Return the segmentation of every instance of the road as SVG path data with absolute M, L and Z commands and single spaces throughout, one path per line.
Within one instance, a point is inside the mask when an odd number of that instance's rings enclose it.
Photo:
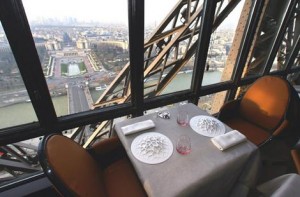
M 84 90 L 83 86 L 79 85 L 71 85 L 73 86 L 69 86 L 68 96 L 69 102 L 69 114 L 77 113 L 80 112 L 89 110 L 89 106 Z
M 85 94 L 84 86 L 79 84 L 80 83 L 71 83 L 75 85 L 71 85 L 69 82 L 68 87 L 69 114 L 79 113 L 80 112 L 87 111 L 90 109 L 89 106 L 88 100 Z M 88 137 L 91 133 L 90 132 L 90 125 L 87 125 L 82 128 L 83 136 L 84 136 Z M 77 138 L 81 135 L 79 135 L 74 139 L 78 140 Z

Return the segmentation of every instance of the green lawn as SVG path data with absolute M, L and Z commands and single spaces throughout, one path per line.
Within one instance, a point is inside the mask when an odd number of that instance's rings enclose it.
M 87 70 L 85 65 L 84 62 L 81 62 L 77 65 L 79 65 L 80 72 L 83 73 L 81 72 L 86 72 Z
M 67 75 L 68 71 L 68 64 L 66 64 L 62 63 L 61 66 L 61 75 L 63 76 Z

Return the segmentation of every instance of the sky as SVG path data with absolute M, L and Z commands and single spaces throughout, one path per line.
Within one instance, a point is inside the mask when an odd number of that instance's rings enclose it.
M 28 17 L 29 21 L 35 21 L 44 19 L 49 18 L 61 20 L 72 17 L 72 18 L 76 18 L 78 22 L 93 22 L 127 24 L 128 18 L 127 10 L 127 6 L 128 0 L 80 0 L 82 1 L 74 0 L 23 0 L 23 3 L 27 17 Z M 145 25 L 157 25 L 165 18 L 172 8 L 176 5 L 179 0 L 145 0 Z M 243 0 L 234 11 L 230 14 L 228 18 L 222 26 L 232 26 L 237 23 L 237 16 L 242 10 Z M 224 5 L 228 4 L 226 0 Z
M 105 23 L 122 23 L 126 24 L 128 19 L 127 10 L 127 0 L 86 0 L 82 1 L 70 0 L 23 0 L 23 4 L 25 9 L 26 14 L 30 22 L 31 21 L 36 20 L 44 18 L 52 18 L 63 19 L 68 17 L 72 17 L 77 18 L 78 21 L 97 21 Z M 145 23 L 148 24 L 158 22 L 162 20 L 177 2 L 179 0 L 145 0 Z

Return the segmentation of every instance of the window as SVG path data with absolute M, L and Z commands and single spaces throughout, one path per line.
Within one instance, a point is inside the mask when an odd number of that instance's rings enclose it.
M 240 48 L 240 44 L 244 33 L 243 28 L 246 26 L 244 25 L 247 21 L 247 18 L 240 18 L 242 10 L 249 13 L 251 6 L 250 2 L 245 5 L 245 1 L 244 0 L 238 3 L 231 13 L 225 19 L 214 31 L 211 36 L 205 68 L 203 86 L 217 83 L 227 81 L 231 79 L 237 57 L 239 53 Z M 230 3 L 220 2 L 216 5 L 218 6 L 215 14 L 216 18 L 220 17 L 220 13 L 225 12 L 224 8 Z
M 254 47 L 252 50 L 252 54 L 247 64 L 244 77 L 251 76 L 256 76 L 263 73 L 266 68 L 266 64 L 271 61 L 273 62 L 275 60 L 271 60 L 270 57 L 273 48 L 277 37 L 279 33 L 284 27 L 283 23 L 290 5 L 291 1 L 281 1 L 278 7 L 283 8 L 278 13 L 274 14 L 270 6 L 268 6 L 264 16 L 262 20 L 262 25 L 259 33 L 256 38 L 256 42 Z M 280 56 L 277 57 L 280 58 Z
M 191 86 L 195 58 L 194 54 L 196 49 L 201 20 L 201 13 L 203 1 L 173 1 L 177 2 L 172 9 L 175 10 L 173 15 L 168 15 L 165 13 L 166 18 L 162 19 L 148 38 L 145 44 L 144 63 L 145 72 L 144 74 L 145 78 L 144 83 L 145 92 L 144 93 L 146 97 L 152 97 L 157 95 L 168 94 L 184 90 L 190 90 Z M 155 13 L 161 13 L 158 9 L 165 9 L 165 6 L 161 6 L 157 7 L 158 3 L 151 0 L 151 4 L 156 5 Z M 146 12 L 146 22 L 152 17 Z M 146 33 L 148 33 L 148 29 L 146 29 Z
M 202 109 L 203 110 L 207 111 L 209 114 L 213 114 L 218 113 L 220 109 L 223 105 L 225 100 L 225 97 L 227 93 L 227 91 L 221 91 L 223 92 L 214 93 L 216 94 L 211 94 L 200 97 L 200 98 L 198 102 L 198 107 Z
M 1 24 L 0 29 L 0 119 L 1 123 L 0 125 L 0 129 L 3 128 L 15 126 L 27 123 L 36 122 L 37 118 L 27 91 L 22 78 L 18 67 L 11 49 L 5 34 L 3 30 Z
M 114 80 L 129 62 L 128 47 L 127 1 L 123 0 L 119 0 L 116 2 L 103 2 L 92 0 L 85 1 L 85 3 L 67 0 L 65 1 L 39 1 L 23 0 L 24 7 L 30 24 L 31 30 L 44 74 L 47 82 L 48 87 L 57 115 L 61 116 L 91 110 L 96 106 L 100 107 L 113 105 L 124 102 L 129 102 L 131 99 L 119 99 L 125 97 L 127 78 L 116 82 Z M 114 6 L 117 2 L 118 6 Z

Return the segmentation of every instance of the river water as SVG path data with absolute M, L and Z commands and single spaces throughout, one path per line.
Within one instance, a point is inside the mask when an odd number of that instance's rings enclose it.
M 8 127 L 38 121 L 33 108 L 30 102 L 28 103 L 21 103 L 13 105 L 0 108 L 0 129 Z M 177 91 L 189 89 L 191 85 L 192 72 L 188 73 L 178 74 L 170 84 L 165 89 L 162 94 L 165 94 Z M 52 99 L 57 115 L 59 116 L 68 115 L 68 109 L 67 96 L 60 96 L 58 97 L 53 97 Z M 212 84 L 219 82 L 221 77 L 222 73 L 218 71 L 212 72 L 206 72 L 204 76 L 203 85 L 207 85 Z M 94 101 L 98 99 L 100 95 L 103 91 L 91 90 L 91 95 Z

